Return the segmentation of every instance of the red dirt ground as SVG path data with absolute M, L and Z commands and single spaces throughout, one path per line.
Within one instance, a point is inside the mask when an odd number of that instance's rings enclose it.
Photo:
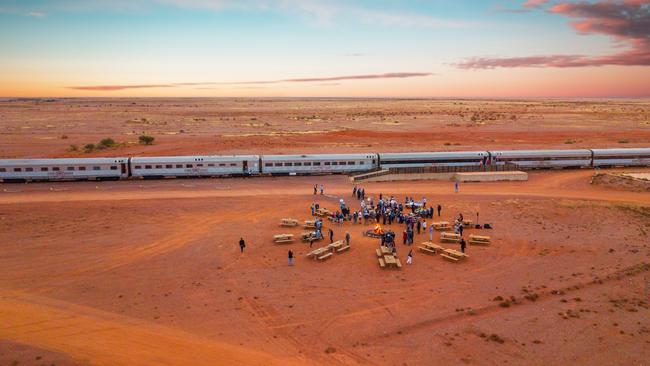
M 626 147 L 650 147 L 650 104 L 648 100 L 528 100 L 348 99 L 241 99 L 187 99 L 116 99 L 0 100 L 0 158 L 94 156 L 149 156 L 217 154 L 271 154 L 361 152 L 398 152 L 537 148 L 550 149 Z M 118 145 L 108 149 L 84 152 L 84 146 L 111 137 Z M 156 138 L 153 146 L 138 145 L 138 137 L 143 133 Z
M 364 225 L 332 226 L 338 240 L 348 230 L 352 236 L 351 250 L 322 263 L 307 259 L 308 245 L 299 242 L 279 247 L 270 241 L 273 234 L 303 230 L 277 226 L 282 217 L 309 219 L 309 206 L 315 198 L 325 207 L 335 208 L 340 196 L 356 208 L 348 178 L 340 176 L 268 178 L 18 184 L 0 184 L 0 364 L 187 365 L 318 365 L 579 364 L 584 365 L 645 364 L 650 358 L 650 250 L 647 233 L 650 229 L 650 193 L 628 192 L 589 184 L 593 170 L 532 172 L 528 182 L 462 184 L 457 195 L 449 182 L 370 183 L 364 186 L 369 195 L 426 196 L 430 203 L 442 203 L 444 220 L 463 212 L 470 219 L 480 211 L 480 222 L 490 222 L 495 229 L 478 231 L 493 237 L 491 247 L 468 246 L 469 260 L 453 264 L 415 251 L 414 264 L 398 270 L 380 270 L 374 253 L 379 241 L 361 236 Z M 314 197 L 309 188 L 316 183 L 325 183 L 326 195 Z M 294 267 L 288 267 L 285 259 L 289 248 L 298 255 Z M 408 249 L 399 240 L 398 253 L 404 263 Z M 243 255 L 236 243 L 241 235 L 248 241 Z M 416 244 L 429 238 L 423 234 L 416 236 Z M 512 302 L 494 301 L 499 296 Z

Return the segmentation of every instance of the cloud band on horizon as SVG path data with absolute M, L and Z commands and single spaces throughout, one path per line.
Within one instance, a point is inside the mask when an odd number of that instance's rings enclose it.
M 187 86 L 229 85 L 273 84 L 288 83 L 298 83 L 321 82 L 334 81 L 357 80 L 402 78 L 423 77 L 434 75 L 432 73 L 416 72 L 396 72 L 394 73 L 371 74 L 325 77 L 303 78 L 295 78 L 275 80 L 251 81 L 225 82 L 190 82 L 159 84 L 146 84 L 124 85 L 101 85 L 79 86 L 69 86 L 65 88 L 69 89 L 91 91 L 114 91 L 132 89 L 155 88 L 171 88 Z

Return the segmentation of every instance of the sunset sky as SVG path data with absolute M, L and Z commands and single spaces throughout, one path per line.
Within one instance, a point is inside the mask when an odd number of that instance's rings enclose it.
M 293 96 L 374 97 L 650 97 L 650 0 L 527 0 L 405 1 L 235 0 L 49 0 L 0 0 L 0 97 L 129 96 Z

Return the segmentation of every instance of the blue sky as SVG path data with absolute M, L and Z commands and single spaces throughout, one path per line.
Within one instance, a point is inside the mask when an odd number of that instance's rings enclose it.
M 385 96 L 470 96 L 474 97 L 547 96 L 648 96 L 650 90 L 639 82 L 639 78 L 650 79 L 644 53 L 633 53 L 630 61 L 602 57 L 620 54 L 627 49 L 646 51 L 645 46 L 629 46 L 634 42 L 646 42 L 642 34 L 630 39 L 621 38 L 617 31 L 598 28 L 599 22 L 607 23 L 600 10 L 605 0 L 589 2 L 595 7 L 565 8 L 580 3 L 569 1 L 539 1 L 540 5 L 531 6 L 523 1 L 358 1 L 188 0 L 80 1 L 76 0 L 26 1 L 4 1 L 0 2 L 0 70 L 0 96 Z M 636 0 L 621 0 L 619 4 L 647 17 L 648 7 Z M 585 32 L 572 25 L 576 21 L 586 21 L 591 27 Z M 298 79 L 339 79 L 335 80 L 267 82 Z M 543 60 L 529 60 L 529 56 L 545 56 Z M 557 89 L 548 83 L 554 79 Z

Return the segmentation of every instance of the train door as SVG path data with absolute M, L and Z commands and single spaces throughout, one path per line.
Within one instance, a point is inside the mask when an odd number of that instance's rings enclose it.
M 121 164 L 121 173 L 122 175 L 126 175 L 127 173 L 127 164 L 123 162 Z
M 248 162 L 249 161 L 245 160 L 243 162 L 243 174 L 248 174 Z

